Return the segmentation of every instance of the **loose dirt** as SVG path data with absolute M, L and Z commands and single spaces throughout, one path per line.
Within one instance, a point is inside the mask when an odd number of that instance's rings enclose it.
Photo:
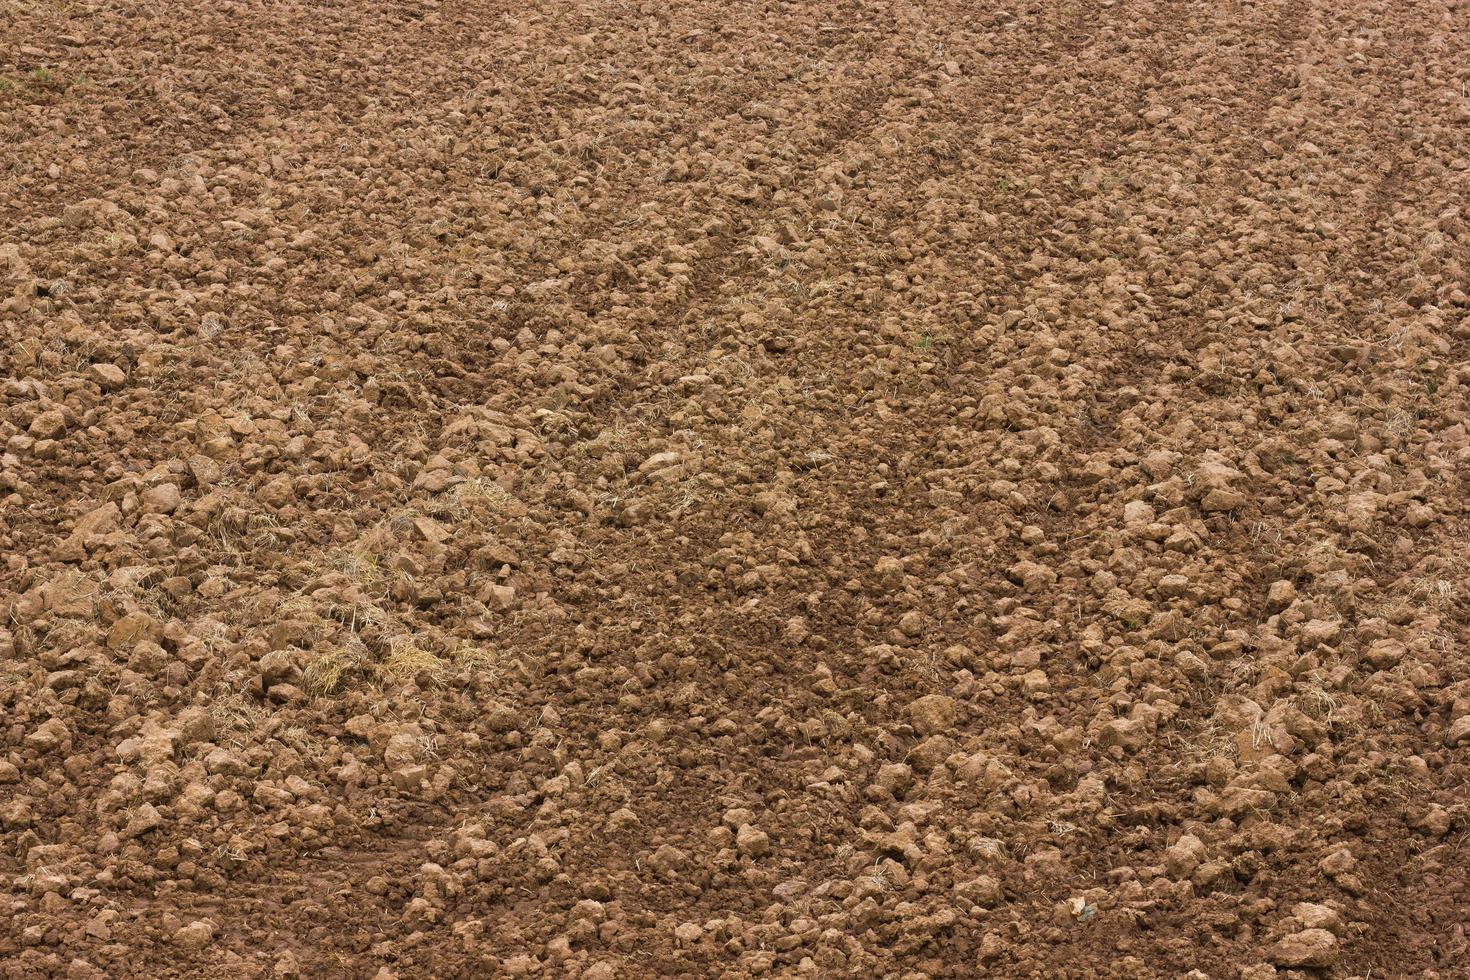
M 0 1 L 0 975 L 7 977 L 1185 977 L 1192 978 L 1470 976 L 1470 660 L 1469 214 L 1470 11 L 1458 0 L 927 3 L 345 2 Z

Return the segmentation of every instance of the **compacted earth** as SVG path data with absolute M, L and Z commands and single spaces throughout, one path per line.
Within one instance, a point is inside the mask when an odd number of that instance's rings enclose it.
M 1470 11 L 1461 0 L 1023 0 L 1001 3 L 239 0 L 0 0 L 0 977 L 842 977 L 1357 978 L 1470 976 L 1470 283 Z

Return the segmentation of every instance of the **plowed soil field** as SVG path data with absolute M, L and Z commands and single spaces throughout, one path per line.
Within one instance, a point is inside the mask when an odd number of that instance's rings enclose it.
M 1470 8 L 1461 0 L 1029 0 L 991 2 L 0 0 L 0 976 L 7 978 L 1183 978 L 1470 978 L 1470 213 Z

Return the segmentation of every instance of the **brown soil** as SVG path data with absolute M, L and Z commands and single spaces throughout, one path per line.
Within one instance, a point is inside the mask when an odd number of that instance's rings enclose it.
M 1026 0 L 1014 3 L 559 3 L 0 1 L 0 977 L 1079 977 L 1470 977 L 1470 537 L 1469 12 L 1462 0 Z

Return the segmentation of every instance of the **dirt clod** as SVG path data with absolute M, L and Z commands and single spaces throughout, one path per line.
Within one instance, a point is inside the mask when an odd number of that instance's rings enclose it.
M 946 732 L 954 726 L 957 718 L 957 708 L 954 699 L 946 695 L 930 694 L 909 704 L 909 714 L 916 730 L 922 735 L 932 735 Z
M 1337 938 L 1333 934 L 1322 928 L 1309 928 L 1282 938 L 1271 951 L 1271 960 L 1279 966 L 1324 968 L 1333 965 L 1339 957 Z

